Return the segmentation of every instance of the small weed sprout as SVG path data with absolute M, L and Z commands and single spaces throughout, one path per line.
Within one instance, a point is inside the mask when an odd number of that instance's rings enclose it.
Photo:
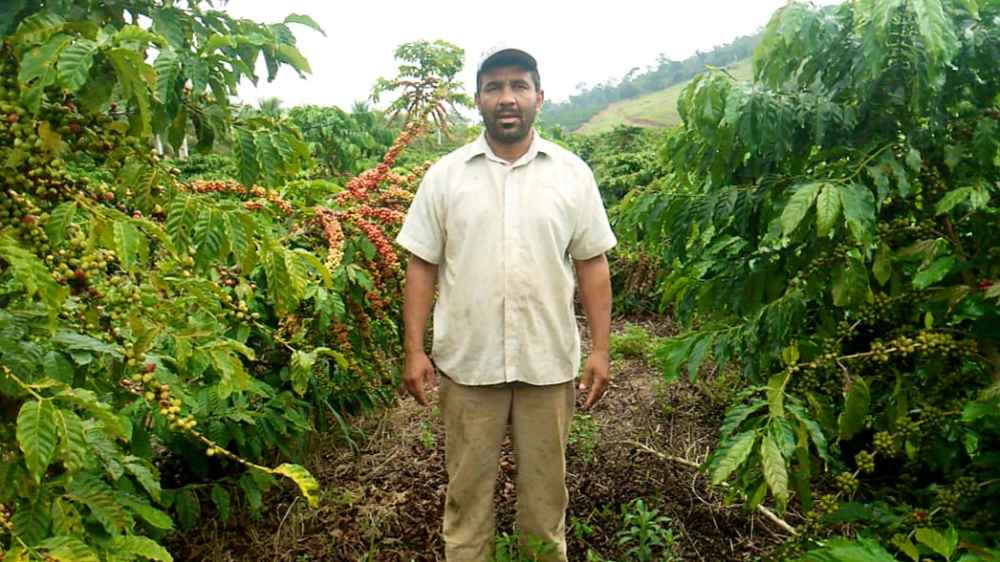
M 599 423 L 595 420 L 591 414 L 576 414 L 573 419 L 568 438 L 568 442 L 574 449 L 585 464 L 590 464 L 595 460 L 596 454 L 596 450 L 599 438 L 600 428 Z
M 653 347 L 654 339 L 645 327 L 634 324 L 628 324 L 621 333 L 612 334 L 609 342 L 610 354 L 612 359 L 640 359 L 645 360 L 650 357 Z
M 654 553 L 658 553 L 655 561 L 670 562 L 677 560 L 674 550 L 675 539 L 672 530 L 669 526 L 670 520 L 667 516 L 659 514 L 658 510 L 648 508 L 642 498 L 638 498 L 621 507 L 622 527 L 617 536 L 619 546 L 628 546 L 627 554 L 630 560 L 636 560 L 640 562 L 648 562 L 654 560 Z
M 572 536 L 578 540 L 584 540 L 595 532 L 595 528 L 590 523 L 590 519 L 582 519 L 578 517 L 571 516 L 569 520 L 569 526 Z
M 426 450 L 432 450 L 436 443 L 436 436 L 430 423 L 426 420 L 422 420 L 420 424 L 420 437 L 419 437 L 422 447 Z
M 518 533 L 508 533 L 504 532 L 496 537 L 494 558 L 491 562 L 535 562 L 542 559 L 555 551 L 555 545 L 531 536 L 523 537 Z

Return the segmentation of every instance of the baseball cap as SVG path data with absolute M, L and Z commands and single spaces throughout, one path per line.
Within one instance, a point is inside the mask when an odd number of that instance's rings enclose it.
M 476 83 L 479 84 L 482 73 L 498 66 L 515 65 L 530 71 L 538 71 L 536 59 L 525 50 L 509 45 L 504 44 L 496 45 L 484 52 L 477 69 L 476 79 Z

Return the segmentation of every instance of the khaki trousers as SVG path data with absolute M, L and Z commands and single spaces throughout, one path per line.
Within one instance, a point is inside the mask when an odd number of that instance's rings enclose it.
M 445 426 L 448 482 L 443 530 L 447 562 L 487 562 L 492 560 L 496 533 L 493 498 L 501 446 L 509 422 L 516 460 L 517 524 L 523 540 L 531 536 L 553 546 L 542 561 L 566 562 L 565 514 L 568 503 L 565 450 L 574 407 L 574 382 L 543 386 L 516 383 L 482 386 L 461 385 L 442 375 L 440 386 L 440 406 Z

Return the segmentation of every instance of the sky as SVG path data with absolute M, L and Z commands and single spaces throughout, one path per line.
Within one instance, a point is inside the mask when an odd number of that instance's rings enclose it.
M 578 83 L 591 85 L 621 78 L 632 68 L 654 66 L 659 54 L 677 61 L 761 29 L 786 0 L 662 0 L 657 2 L 630 0 L 592 2 L 553 0 L 536 0 L 532 2 L 493 3 L 452 0 L 427 0 L 405 2 L 394 0 L 229 0 L 224 9 L 232 15 L 266 23 L 280 22 L 290 13 L 310 15 L 325 30 L 326 36 L 304 26 L 292 25 L 300 50 L 312 66 L 312 74 L 303 79 L 286 66 L 271 84 L 262 79 L 257 87 L 246 81 L 240 88 L 240 98 L 250 104 L 263 97 L 279 97 L 285 107 L 304 104 L 349 106 L 367 98 L 378 76 L 392 78 L 398 65 L 392 54 L 396 47 L 409 41 L 442 39 L 465 49 L 466 63 L 461 75 L 468 94 L 474 92 L 475 67 L 485 51 L 499 44 L 519 47 L 535 55 L 547 100 L 563 101 L 576 92 Z M 835 0 L 819 0 L 819 4 L 831 4 Z

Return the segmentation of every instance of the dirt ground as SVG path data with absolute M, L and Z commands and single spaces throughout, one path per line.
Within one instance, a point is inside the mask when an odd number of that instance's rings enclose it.
M 703 474 L 679 461 L 666 459 L 650 451 L 701 463 L 715 442 L 717 426 L 730 386 L 716 374 L 706 372 L 697 386 L 681 380 L 665 385 L 658 371 L 644 359 L 613 359 L 613 384 L 601 402 L 589 412 L 577 411 L 568 454 L 568 482 L 571 499 L 567 518 L 570 561 L 585 561 L 589 549 L 605 559 L 623 562 L 640 558 L 626 551 L 636 542 L 620 543 L 624 507 L 637 498 L 670 519 L 657 524 L 672 533 L 673 547 L 653 549 L 652 560 L 739 561 L 763 559 L 784 536 L 771 522 L 736 505 L 727 505 L 718 491 L 710 489 Z M 311 509 L 289 490 L 267 495 L 261 520 L 239 514 L 227 524 L 211 518 L 198 530 L 182 534 L 171 546 L 177 560 L 248 561 L 372 561 L 399 562 L 444 560 L 440 531 L 446 484 L 442 424 L 436 408 L 421 408 L 411 399 L 400 399 L 396 406 L 352 420 L 363 435 L 355 450 L 332 434 L 317 442 L 317 453 L 309 466 L 323 488 L 320 505 Z M 501 456 L 496 501 L 498 536 L 513 534 L 515 460 L 508 441 Z M 662 332 L 665 326 L 648 324 L 651 332 Z

